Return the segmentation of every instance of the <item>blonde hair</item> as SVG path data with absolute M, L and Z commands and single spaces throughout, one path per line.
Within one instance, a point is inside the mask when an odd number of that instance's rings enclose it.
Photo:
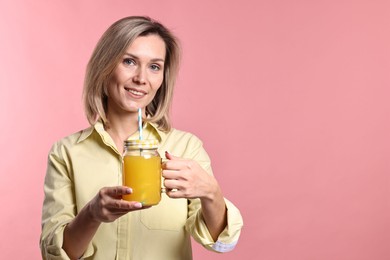
M 138 16 L 131 16 L 120 19 L 109 27 L 99 40 L 88 63 L 84 82 L 83 97 L 85 112 L 88 120 L 91 125 L 95 124 L 97 120 L 101 119 L 106 125 L 108 122 L 106 115 L 107 107 L 107 99 L 106 88 L 113 73 L 117 65 L 120 61 L 129 45 L 138 37 L 153 34 L 160 36 L 165 43 L 166 49 L 166 54 L 164 68 L 164 78 L 161 86 L 157 92 L 153 100 L 146 108 L 147 121 L 156 123 L 161 130 L 168 132 L 171 128 L 169 117 L 169 112 L 172 100 L 174 87 L 179 67 L 180 55 L 180 49 L 178 40 L 168 29 L 158 22 L 148 17 Z

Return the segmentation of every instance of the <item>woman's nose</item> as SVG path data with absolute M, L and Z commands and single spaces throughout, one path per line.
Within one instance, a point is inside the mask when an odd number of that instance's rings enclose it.
M 144 84 L 146 81 L 146 74 L 143 68 L 139 67 L 136 71 L 136 73 L 134 77 L 133 78 L 134 82 L 135 82 L 139 84 Z

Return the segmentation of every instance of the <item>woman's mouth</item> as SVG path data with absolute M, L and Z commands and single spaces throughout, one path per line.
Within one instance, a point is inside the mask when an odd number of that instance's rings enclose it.
M 131 94 L 132 94 L 132 96 L 140 98 L 141 97 L 145 96 L 146 94 L 146 92 L 138 90 L 131 88 L 125 88 L 125 90 Z

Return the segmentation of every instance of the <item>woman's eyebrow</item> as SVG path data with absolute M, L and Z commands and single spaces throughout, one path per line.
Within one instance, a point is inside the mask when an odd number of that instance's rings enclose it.
M 161 58 L 154 58 L 150 60 L 153 62 L 163 62 L 164 64 L 165 60 Z M 126 52 L 125 55 L 129 56 L 135 59 L 139 60 L 139 56 L 138 58 L 136 55 L 129 53 Z

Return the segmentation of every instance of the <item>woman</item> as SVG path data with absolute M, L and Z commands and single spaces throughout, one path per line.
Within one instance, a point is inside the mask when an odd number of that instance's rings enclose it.
M 179 49 L 177 40 L 163 25 L 147 17 L 127 17 L 116 22 L 105 32 L 96 47 L 88 64 L 84 87 L 84 100 L 86 113 L 91 127 L 67 137 L 54 144 L 50 152 L 47 172 L 44 185 L 45 197 L 43 208 L 41 246 L 43 259 L 166 259 L 191 259 L 190 235 L 210 251 L 223 252 L 232 250 L 237 243 L 242 225 L 242 219 L 238 209 L 223 197 L 220 187 L 212 174 L 209 158 L 198 138 L 191 134 L 171 128 L 168 116 L 179 62 Z M 124 140 L 139 139 L 137 114 L 138 108 L 142 109 L 144 121 L 143 132 L 144 139 L 158 139 L 160 152 L 164 161 L 162 173 L 164 185 L 167 191 L 157 206 L 145 207 L 139 202 L 122 200 L 122 195 L 132 193 L 131 187 L 122 186 L 122 163 Z

